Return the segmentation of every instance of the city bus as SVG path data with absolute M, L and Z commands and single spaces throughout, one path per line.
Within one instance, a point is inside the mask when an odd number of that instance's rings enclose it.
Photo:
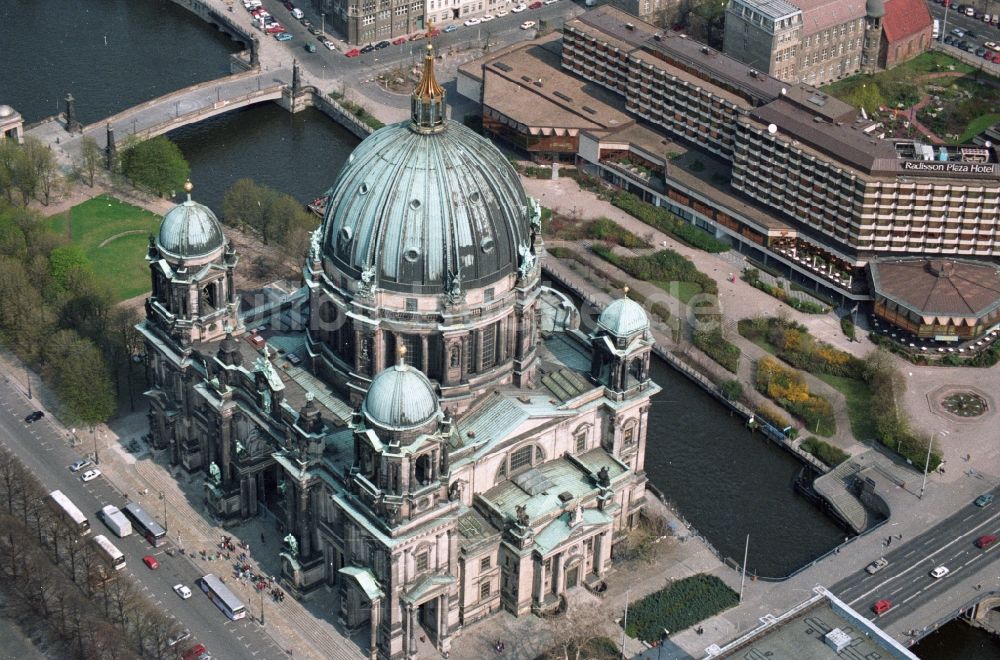
M 98 549 L 101 556 L 110 566 L 116 570 L 121 570 L 125 568 L 126 562 L 124 555 L 114 544 L 103 535 L 96 535 L 92 538 Z
M 71 501 L 66 495 L 59 490 L 54 490 L 49 495 L 50 500 L 53 504 L 55 509 L 62 514 L 68 523 L 75 527 L 81 536 L 90 533 L 90 523 L 86 517 Z
M 123 507 L 123 512 L 131 519 L 138 532 L 146 538 L 149 543 L 155 547 L 159 547 L 166 542 L 166 531 L 143 509 L 137 503 L 130 503 Z
M 208 595 L 216 606 L 232 620 L 240 619 L 245 617 L 247 613 L 244 605 L 222 582 L 218 577 L 213 574 L 207 574 L 201 579 L 200 584 L 202 591 Z

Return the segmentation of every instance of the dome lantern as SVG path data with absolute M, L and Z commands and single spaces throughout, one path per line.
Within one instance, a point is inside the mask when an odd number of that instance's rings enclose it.
M 184 189 L 187 194 L 187 199 L 169 211 L 163 218 L 155 243 L 160 252 L 166 256 L 181 260 L 196 259 L 213 255 L 224 247 L 225 239 L 221 224 L 213 212 L 208 207 L 193 201 L 191 194 L 194 186 L 188 180 L 184 185 Z
M 411 96 L 411 129 L 420 133 L 432 133 L 444 130 L 445 108 L 445 91 L 436 80 L 434 69 L 433 45 L 427 44 L 422 75 Z

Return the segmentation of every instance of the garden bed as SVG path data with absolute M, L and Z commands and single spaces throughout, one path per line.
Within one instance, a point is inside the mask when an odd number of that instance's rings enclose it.
M 810 392 L 808 385 L 800 372 L 784 367 L 776 358 L 764 357 L 757 362 L 754 379 L 755 388 L 770 399 L 802 421 L 807 430 L 822 436 L 832 436 L 836 431 L 836 422 L 832 405 L 826 398 Z
M 631 605 L 629 609 L 626 633 L 630 636 L 651 643 L 659 640 L 663 630 L 679 632 L 738 604 L 739 600 L 738 594 L 717 577 L 706 574 L 699 574 L 676 581 Z

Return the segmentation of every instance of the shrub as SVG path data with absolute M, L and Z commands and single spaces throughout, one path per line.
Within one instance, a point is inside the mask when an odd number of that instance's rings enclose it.
M 843 334 L 853 341 L 856 339 L 856 335 L 855 326 L 850 317 L 845 316 L 841 318 L 840 323 Z
M 623 191 L 617 191 L 611 197 L 611 203 L 632 215 L 641 221 L 674 237 L 690 246 L 713 253 L 721 253 L 729 250 L 729 244 L 690 224 L 664 209 L 643 201 L 634 195 Z
M 831 435 L 835 432 L 836 424 L 832 406 L 828 400 L 818 395 L 810 393 L 808 385 L 799 372 L 785 368 L 775 358 L 765 357 L 758 361 L 755 373 L 755 388 L 803 421 L 806 427 L 821 435 Z
M 723 383 L 720 387 L 720 393 L 728 400 L 739 400 L 743 393 L 743 387 L 741 382 L 735 379 L 731 379 Z
M 756 414 L 772 426 L 780 430 L 790 426 L 790 421 L 777 407 L 765 404 L 757 407 Z
M 615 243 L 623 247 L 632 249 L 639 248 L 649 248 L 649 244 L 614 222 L 607 218 L 602 217 L 588 223 L 586 230 L 588 237 L 599 240 Z
M 790 320 L 773 317 L 758 319 L 743 319 L 738 324 L 739 333 L 752 341 L 763 339 L 769 344 L 775 354 L 793 367 L 815 374 L 819 373 L 852 378 L 861 378 L 864 366 L 864 361 L 825 342 L 815 340 L 805 326 Z
M 812 437 L 805 439 L 799 446 L 804 451 L 811 454 L 827 465 L 832 468 L 836 467 L 849 458 L 849 454 L 838 448 L 822 440 Z
M 739 596 L 715 575 L 698 574 L 674 582 L 666 587 L 641 599 L 630 607 L 626 634 L 649 642 L 658 640 L 663 630 L 680 631 L 738 604 Z
M 732 373 L 738 373 L 739 360 L 741 353 L 740 349 L 726 339 L 718 327 L 714 327 L 711 331 L 694 331 L 692 341 L 697 347 L 722 366 Z

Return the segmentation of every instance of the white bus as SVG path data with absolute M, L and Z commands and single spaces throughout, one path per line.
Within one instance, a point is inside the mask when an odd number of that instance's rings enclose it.
M 216 606 L 226 614 L 228 618 L 235 620 L 240 619 L 245 617 L 247 613 L 244 605 L 222 582 L 218 577 L 213 574 L 206 574 L 200 581 L 201 588 L 211 599 Z
M 110 566 L 116 570 L 121 570 L 125 568 L 126 562 L 124 555 L 114 544 L 103 535 L 95 535 L 93 539 L 98 549 L 101 556 Z
M 64 516 L 68 523 L 72 525 L 79 531 L 80 535 L 87 535 L 90 531 L 90 523 L 86 517 L 72 502 L 66 495 L 59 490 L 50 492 L 49 497 L 56 510 Z

